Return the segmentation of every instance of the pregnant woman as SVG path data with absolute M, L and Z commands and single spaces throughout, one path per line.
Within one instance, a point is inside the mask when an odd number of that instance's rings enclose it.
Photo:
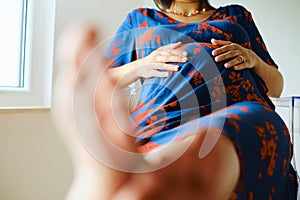
M 270 56 L 249 11 L 238 5 L 232 5 L 214 8 L 205 0 L 153 0 L 159 9 L 139 8 L 129 13 L 113 38 L 105 53 L 105 60 L 99 61 L 100 52 L 88 53 L 97 45 L 97 32 L 95 28 L 85 25 L 73 27 L 62 36 L 59 56 L 63 69 L 57 79 L 54 95 L 53 112 L 55 121 L 62 131 L 64 141 L 69 145 L 74 163 L 74 179 L 66 199 L 71 200 L 84 199 L 97 200 L 102 199 L 125 200 L 225 200 L 229 199 L 248 200 L 286 199 L 296 200 L 297 180 L 295 172 L 290 163 L 292 155 L 290 137 L 287 127 L 275 111 L 269 96 L 279 97 L 283 87 L 283 78 L 277 66 Z M 120 98 L 120 87 L 126 87 L 139 80 L 141 84 L 137 105 L 135 105 L 128 118 L 125 98 Z M 138 170 L 141 163 L 129 158 L 132 152 L 141 155 L 142 161 L 147 163 L 148 171 Z M 107 151 L 106 147 L 113 143 L 129 157 Z M 98 136 L 104 134 L 112 143 L 97 141 Z M 92 86 L 103 75 L 95 91 Z M 100 153 L 92 149 L 84 139 L 88 140 Z M 90 60 L 81 65 L 88 54 Z M 95 115 L 99 124 L 92 124 Z M 100 124 L 102 130 L 98 131 L 95 127 Z M 112 167 L 109 162 L 115 163 L 119 167 Z M 109 69 L 102 73 L 106 63 Z
M 138 80 L 142 83 L 137 106 L 132 110 L 132 120 L 135 125 L 135 137 L 138 151 L 146 154 L 155 152 L 171 144 L 183 142 L 194 136 L 199 143 L 194 164 L 199 167 L 200 179 L 191 184 L 200 194 L 198 199 L 296 199 L 297 184 L 294 170 L 290 163 L 291 155 L 290 136 L 284 123 L 274 110 L 274 106 L 268 96 L 279 97 L 283 87 L 283 78 L 267 49 L 249 11 L 238 5 L 230 5 L 215 9 L 205 0 L 155 0 L 158 9 L 146 8 L 138 8 L 129 13 L 117 32 L 105 55 L 110 67 L 109 71 L 114 80 L 122 86 L 126 86 Z M 142 196 L 153 195 L 153 199 L 159 199 L 164 190 L 170 193 L 161 199 L 175 199 L 177 192 L 162 186 L 146 186 L 141 183 L 141 178 L 132 176 L 131 182 L 119 190 L 120 200 L 123 195 Z M 156 176 L 152 176 L 158 183 L 165 181 Z M 191 170 L 187 166 L 185 170 Z M 164 159 L 169 160 L 167 155 Z

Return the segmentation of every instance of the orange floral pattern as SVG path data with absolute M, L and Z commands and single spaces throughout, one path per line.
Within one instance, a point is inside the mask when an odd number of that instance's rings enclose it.
M 143 153 L 147 153 L 162 145 L 174 142 L 180 142 L 186 138 L 207 131 L 216 130 L 230 138 L 237 150 L 241 166 L 241 180 L 243 187 L 236 189 L 230 196 L 230 200 L 279 199 L 295 199 L 297 188 L 297 178 L 294 170 L 290 163 L 293 152 L 291 146 L 289 131 L 284 123 L 274 111 L 274 106 L 267 94 L 268 90 L 263 79 L 250 69 L 238 70 L 224 68 L 224 62 L 216 62 L 211 52 L 218 47 L 210 42 L 212 38 L 230 41 L 252 50 L 265 62 L 276 67 L 258 30 L 254 23 L 251 13 L 241 6 L 233 5 L 218 8 L 208 19 L 198 23 L 183 23 L 171 18 L 161 11 L 149 8 L 140 8 L 132 11 L 121 26 L 118 33 L 107 50 L 106 59 L 111 67 L 118 67 L 138 59 L 144 58 L 160 47 L 181 41 L 182 45 L 179 49 L 186 51 L 188 55 L 188 62 L 178 63 L 172 63 L 180 66 L 177 71 L 164 78 L 153 77 L 149 78 L 141 78 L 142 86 L 138 104 L 132 112 L 132 118 L 136 131 L 138 150 Z M 283 185 L 289 187 L 288 191 Z

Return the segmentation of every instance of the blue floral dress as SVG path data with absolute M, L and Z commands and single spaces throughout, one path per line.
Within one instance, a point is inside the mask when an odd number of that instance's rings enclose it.
M 277 67 L 268 52 L 261 36 L 254 22 L 250 12 L 237 4 L 218 8 L 210 17 L 201 22 L 193 23 L 185 23 L 174 20 L 158 10 L 150 8 L 138 8 L 129 13 L 117 32 L 106 52 L 106 58 L 110 66 L 117 67 L 149 55 L 154 50 L 160 47 L 171 43 L 182 42 L 183 44 L 181 48 L 188 52 L 188 63 L 174 63 L 180 66 L 178 72 L 173 72 L 166 78 L 141 78 L 142 86 L 138 104 L 132 112 L 132 118 L 137 127 L 136 133 L 140 151 L 144 153 L 149 152 L 159 146 L 180 141 L 203 130 L 218 130 L 233 141 L 239 154 L 241 166 L 241 180 L 242 186 L 232 193 L 230 199 L 285 200 L 296 199 L 297 183 L 295 172 L 290 163 L 292 154 L 289 131 L 283 121 L 274 110 L 274 105 L 266 94 L 268 90 L 263 80 L 251 69 L 238 70 L 226 69 L 223 63 L 216 63 L 210 52 L 217 47 L 210 43 L 212 38 L 234 42 L 252 50 L 267 63 Z

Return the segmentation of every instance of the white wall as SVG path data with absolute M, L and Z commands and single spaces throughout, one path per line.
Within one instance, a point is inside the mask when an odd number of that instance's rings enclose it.
M 69 157 L 65 148 L 61 142 L 51 120 L 49 111 L 40 111 L 36 112 L 28 111 L 26 112 L 12 113 L 0 112 L 0 157 L 1 161 L 0 170 L 0 199 L 7 200 L 62 200 L 72 179 L 72 168 Z M 297 10 L 300 6 L 299 0 L 287 0 L 283 1 L 275 0 L 238 0 L 234 1 L 218 0 L 213 0 L 213 4 L 217 6 L 235 2 L 245 5 L 253 14 L 255 20 L 275 61 L 276 61 L 285 77 L 286 83 L 285 89 L 283 95 L 300 94 L 299 82 L 300 66 L 298 63 L 298 58 L 300 54 L 300 50 L 297 46 L 299 43 L 300 29 L 299 22 L 300 14 Z M 57 0 L 57 14 L 56 37 L 60 34 L 64 26 L 70 22 L 84 19 L 96 23 L 99 27 L 103 39 L 112 35 L 127 12 L 134 8 L 145 4 L 152 5 L 151 0 L 111 0 L 107 1 L 101 0 Z

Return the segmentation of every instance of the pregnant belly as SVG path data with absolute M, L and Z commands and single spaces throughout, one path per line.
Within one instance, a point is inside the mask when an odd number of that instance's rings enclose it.
M 224 68 L 224 63 L 216 63 L 211 53 L 215 46 L 207 43 L 190 43 L 182 46 L 183 49 L 188 52 L 188 62 L 184 63 L 178 63 L 180 67 L 179 71 L 172 73 L 168 78 L 151 78 L 143 80 L 139 102 L 132 114 L 134 120 L 138 126 L 149 126 L 149 124 L 161 123 L 163 127 L 173 127 L 185 120 L 190 120 L 194 118 L 200 117 L 237 102 L 246 101 L 255 101 L 264 103 L 263 95 L 261 95 L 261 91 L 257 86 L 253 72 L 247 69 L 238 71 Z

